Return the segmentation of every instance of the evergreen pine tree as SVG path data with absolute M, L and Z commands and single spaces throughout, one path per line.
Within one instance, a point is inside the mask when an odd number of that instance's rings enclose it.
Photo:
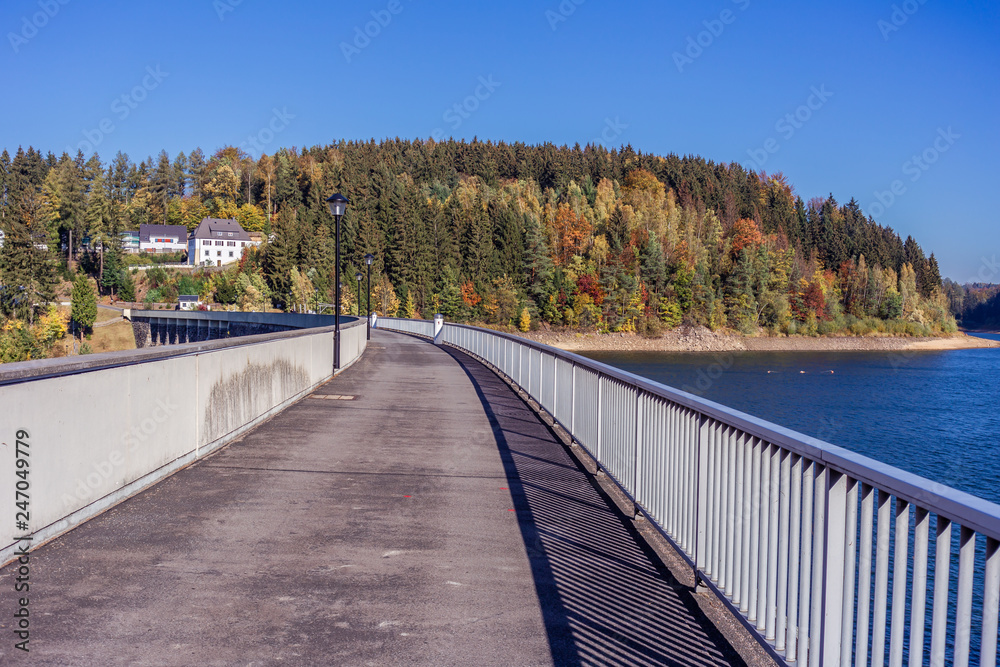
M 95 291 L 86 277 L 81 271 L 74 282 L 71 294 L 71 320 L 79 327 L 86 331 L 90 331 L 95 323 L 97 315 L 97 301 Z

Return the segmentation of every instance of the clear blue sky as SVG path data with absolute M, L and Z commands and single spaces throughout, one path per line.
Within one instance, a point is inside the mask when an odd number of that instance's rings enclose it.
M 621 3 L 596 0 L 485 3 L 415 0 L 368 0 L 346 3 L 245 0 L 178 0 L 158 4 L 105 0 L 7 0 L 0 6 L 3 146 L 13 151 L 20 144 L 58 153 L 91 140 L 105 162 L 121 149 L 137 161 L 166 149 L 171 156 L 200 146 L 207 152 L 254 137 L 263 150 L 324 144 L 341 139 L 446 136 L 528 142 L 630 144 L 641 152 L 690 154 L 785 173 L 803 198 L 832 194 L 842 203 L 854 197 L 882 223 L 916 239 L 939 259 L 943 274 L 961 282 L 980 277 L 1000 283 L 1000 229 L 995 199 L 1000 133 L 1000 4 L 995 2 L 927 0 L 806 3 L 731 0 Z M 370 24 L 368 42 L 356 36 L 378 17 L 387 25 Z

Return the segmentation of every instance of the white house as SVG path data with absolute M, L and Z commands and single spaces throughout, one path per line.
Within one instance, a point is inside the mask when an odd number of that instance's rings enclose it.
M 179 295 L 178 300 L 180 310 L 197 310 L 202 305 L 202 301 L 200 300 L 199 295 Z
M 139 228 L 139 251 L 145 253 L 163 253 L 182 252 L 188 249 L 188 235 L 186 227 L 179 225 L 152 225 L 142 224 Z
M 258 245 L 236 220 L 225 220 L 205 218 L 188 238 L 188 263 L 192 265 L 205 266 L 203 265 L 221 266 L 238 261 L 242 256 L 244 248 Z

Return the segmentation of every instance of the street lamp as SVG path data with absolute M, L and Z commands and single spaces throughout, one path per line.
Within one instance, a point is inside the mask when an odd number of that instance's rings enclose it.
M 365 263 L 367 266 L 367 305 L 366 309 L 367 321 L 367 340 L 370 340 L 371 322 L 371 267 L 375 256 L 369 253 L 364 256 Z
M 335 302 L 335 335 L 334 370 L 340 370 L 340 312 L 341 308 L 340 291 L 340 228 L 341 220 L 346 212 L 349 200 L 338 192 L 326 200 L 331 213 L 335 219 L 335 283 L 336 287 Z
M 360 316 L 361 300 L 361 283 L 363 276 L 360 272 L 356 272 L 355 276 L 357 283 L 357 295 L 358 293 L 357 310 L 358 316 Z

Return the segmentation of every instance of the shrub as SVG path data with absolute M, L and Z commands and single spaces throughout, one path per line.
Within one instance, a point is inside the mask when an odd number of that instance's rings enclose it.
M 146 272 L 146 278 L 151 287 L 156 288 L 160 287 L 168 283 L 170 279 L 170 277 L 166 270 L 161 267 L 154 267 Z
M 652 317 L 640 317 L 637 322 L 637 333 L 646 338 L 658 338 L 662 336 L 664 327 L 658 318 Z

